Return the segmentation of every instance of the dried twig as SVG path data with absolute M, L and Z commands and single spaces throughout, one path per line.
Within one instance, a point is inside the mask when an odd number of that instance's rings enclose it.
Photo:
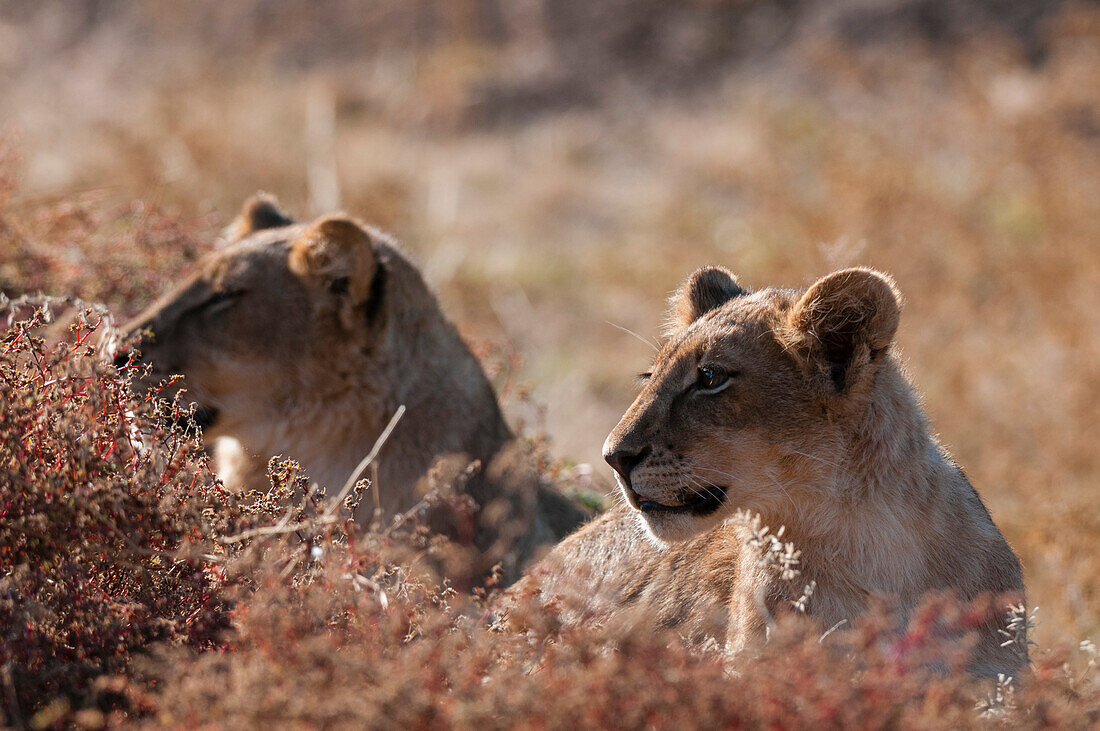
M 405 405 L 400 405 L 368 454 L 353 471 L 339 493 L 326 510 L 324 516 L 329 518 L 336 512 L 346 496 L 352 489 L 365 469 L 373 462 L 406 410 Z

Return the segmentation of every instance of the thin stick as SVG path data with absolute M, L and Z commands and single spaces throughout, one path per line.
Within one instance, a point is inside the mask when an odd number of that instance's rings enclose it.
M 371 463 L 371 486 L 373 495 L 374 509 L 374 514 L 371 522 L 376 521 L 381 519 L 382 509 L 381 505 L 380 488 L 378 473 L 379 472 L 377 463 Z
M 404 405 L 400 405 L 367 456 L 363 459 L 351 474 L 341 491 L 331 503 L 325 512 L 324 517 L 329 517 L 336 512 L 363 472 L 376 458 L 382 447 L 407 409 Z
M 311 205 L 316 215 L 339 209 L 341 194 L 336 155 L 335 136 L 336 113 L 334 96 L 330 90 L 317 85 L 308 92 L 306 101 L 304 139 L 307 162 L 306 176 Z
M 846 619 L 842 619 L 835 624 L 821 636 L 818 641 L 820 645 L 827 637 L 837 630 L 844 624 L 849 621 Z
M 317 525 L 327 525 L 333 522 L 327 515 L 320 519 L 312 519 L 292 524 L 282 521 L 278 524 L 273 526 L 264 526 L 247 530 L 232 536 L 223 537 L 218 540 L 225 545 L 231 545 L 257 536 L 284 535 Z

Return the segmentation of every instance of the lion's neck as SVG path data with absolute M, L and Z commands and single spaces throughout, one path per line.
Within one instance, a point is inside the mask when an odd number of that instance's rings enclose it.
M 403 414 L 379 452 L 377 478 L 381 491 L 383 509 L 387 514 L 407 509 L 416 501 L 416 486 L 440 456 L 459 455 L 486 463 L 512 436 L 497 405 L 496 396 L 480 366 L 455 329 L 433 306 L 390 312 L 383 357 L 370 357 L 370 371 L 359 374 L 360 387 L 348 389 L 346 399 L 354 401 L 357 393 L 370 400 L 358 405 L 359 417 L 349 422 L 342 440 L 352 448 L 338 452 L 345 455 L 340 473 L 350 473 L 377 441 L 399 408 L 404 407 Z M 422 297 L 398 297 L 396 301 L 421 301 Z
M 478 361 L 469 350 L 455 327 L 435 310 L 409 313 L 400 318 L 397 327 L 390 327 L 391 348 L 384 367 L 386 381 L 392 388 L 385 407 L 386 420 L 400 404 L 407 408 L 401 424 L 414 426 L 419 444 L 432 447 L 437 454 L 463 450 L 480 459 L 498 450 L 511 435 L 497 404 L 496 395 Z M 419 333 L 418 337 L 410 339 L 408 333 Z
M 391 513 L 411 507 L 417 481 L 423 477 L 438 456 L 460 454 L 485 462 L 512 436 L 496 404 L 496 396 L 477 362 L 454 329 L 438 312 L 410 310 L 391 314 L 384 346 L 365 351 L 348 342 L 346 356 L 333 358 L 333 366 L 311 374 L 310 380 L 298 382 L 286 377 L 286 392 L 267 406 L 270 410 L 264 418 L 253 418 L 241 424 L 224 424 L 217 433 L 237 440 L 240 457 L 216 459 L 219 473 L 228 483 L 244 487 L 264 484 L 268 456 L 281 454 L 298 461 L 311 479 L 331 491 L 339 490 L 381 436 L 399 407 L 405 406 L 404 414 L 384 443 L 377 459 L 377 474 L 370 470 L 363 476 L 377 478 L 385 511 Z
M 858 420 L 827 458 L 818 457 L 813 466 L 811 484 L 802 485 L 793 501 L 779 504 L 763 518 L 772 526 L 786 525 L 786 538 L 801 550 L 805 577 L 855 601 L 865 593 L 897 596 L 906 601 L 926 588 L 928 544 L 959 518 L 945 513 L 956 506 L 969 485 L 941 450 L 931 434 L 926 417 L 913 389 L 892 361 L 879 374 Z

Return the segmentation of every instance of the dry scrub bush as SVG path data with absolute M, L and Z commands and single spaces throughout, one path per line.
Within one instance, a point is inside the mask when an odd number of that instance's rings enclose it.
M 184 428 L 179 402 L 162 404 L 152 395 L 139 399 L 131 395 L 126 382 L 94 352 L 95 314 L 81 319 L 73 334 L 75 342 L 47 349 L 31 328 L 43 318 L 40 310 L 28 321 L 17 322 L 0 338 L 0 619 L 3 714 L 9 724 L 22 724 L 44 704 L 57 697 L 77 707 L 93 705 L 106 709 L 123 702 L 116 687 L 93 682 L 98 677 L 130 672 L 134 653 L 155 640 L 198 647 L 213 646 L 228 620 L 216 595 L 217 575 L 195 550 L 206 538 L 228 528 L 225 500 L 212 478 L 198 440 Z
M 0 145 L 0 252 L 0 290 L 13 297 L 42 291 L 57 295 L 79 294 L 87 302 L 109 302 L 117 315 L 132 314 L 161 292 L 166 277 L 211 249 L 209 241 L 200 241 L 196 227 L 210 228 L 210 221 L 186 222 L 154 205 L 139 201 L 113 203 L 101 191 L 28 206 L 8 202 L 6 194 L 15 190 L 13 164 Z
M 171 401 L 158 397 L 162 386 L 137 397 L 131 389 L 132 364 L 115 369 L 98 349 L 106 315 L 88 309 L 76 316 L 69 340 L 48 344 L 37 334 L 51 317 L 48 297 L 13 302 L 0 297 L 7 328 L 0 340 L 0 676 L 0 719 L 14 725 L 119 719 L 157 707 L 145 688 L 130 682 L 138 658 L 153 646 L 232 649 L 230 607 L 250 594 L 268 573 L 294 582 L 301 604 L 292 611 L 321 628 L 335 619 L 314 609 L 310 577 L 319 556 L 348 555 L 340 570 L 369 587 L 393 586 L 406 597 L 417 582 L 407 567 L 417 565 L 429 577 L 430 565 L 417 559 L 434 557 L 444 547 L 416 522 L 429 509 L 457 510 L 444 495 L 427 497 L 413 512 L 358 538 L 352 534 L 350 517 L 362 490 L 353 491 L 342 510 L 330 510 L 325 496 L 311 487 L 294 462 L 271 460 L 269 491 L 228 494 L 212 475 L 201 441 L 178 392 Z
M 817 630 L 796 616 L 781 622 L 770 643 L 759 656 L 728 657 L 714 647 L 690 648 L 671 633 L 619 632 L 609 624 L 561 625 L 556 612 L 526 598 L 493 625 L 484 605 L 402 582 L 386 589 L 357 582 L 341 556 L 305 582 L 289 582 L 270 575 L 237 616 L 240 630 L 231 652 L 197 655 L 178 652 L 161 665 L 157 713 L 150 722 L 182 728 L 200 725 L 401 728 L 579 728 L 809 727 L 818 728 L 971 728 L 994 722 L 1025 726 L 1086 726 L 1096 718 L 1100 695 L 1094 665 L 1065 666 L 1066 655 L 1045 655 L 1023 685 L 1007 681 L 993 689 L 970 682 L 961 671 L 965 643 L 943 643 L 979 614 L 938 599 L 920 611 L 905 634 L 897 635 L 886 615 L 876 615 L 848 633 L 835 633 L 820 642 Z M 927 670 L 930 662 L 955 669 L 948 675 Z

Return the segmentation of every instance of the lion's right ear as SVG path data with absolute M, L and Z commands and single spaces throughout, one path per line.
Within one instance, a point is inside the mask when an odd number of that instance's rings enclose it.
M 373 281 L 379 265 L 374 242 L 366 227 L 345 215 L 333 215 L 320 218 L 302 233 L 291 245 L 288 262 L 291 271 L 312 286 L 323 288 L 344 301 L 343 315 L 349 328 L 355 320 L 352 311 L 369 301 Z
M 811 371 L 830 393 L 844 393 L 856 383 L 891 345 L 899 323 L 901 307 L 901 297 L 894 282 L 888 275 L 866 268 L 853 268 L 827 275 L 808 288 L 790 311 L 784 335 L 788 346 L 811 366 Z
M 291 225 L 294 221 L 280 209 L 275 198 L 267 193 L 259 192 L 246 200 L 237 218 L 226 230 L 225 237 L 230 241 L 238 240 L 257 231 Z
M 708 312 L 717 308 L 734 298 L 746 293 L 729 270 L 721 267 L 710 266 L 698 269 L 687 279 L 670 299 L 670 310 L 668 320 L 668 329 L 673 330 L 687 326 Z

